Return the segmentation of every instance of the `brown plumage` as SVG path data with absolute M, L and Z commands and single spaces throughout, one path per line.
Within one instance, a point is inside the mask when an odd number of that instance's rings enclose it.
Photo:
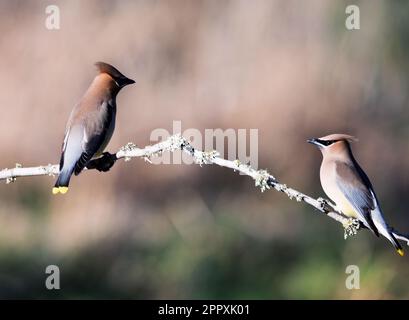
M 321 138 L 316 138 L 308 140 L 308 142 L 318 146 L 323 156 L 320 172 L 320 178 L 323 189 L 330 199 L 335 202 L 337 209 L 347 216 L 357 218 L 377 236 L 381 233 L 384 236 L 395 246 L 399 254 L 403 255 L 403 251 L 401 246 L 393 235 L 390 228 L 385 221 L 375 193 L 369 179 L 355 159 L 349 143 L 358 140 L 352 136 L 344 134 L 332 134 Z
M 82 98 L 72 111 L 67 123 L 60 164 L 60 173 L 52 193 L 66 193 L 72 173 L 78 175 L 92 158 L 102 153 L 112 136 L 115 127 L 116 105 L 116 96 L 123 87 L 135 82 L 120 73 L 117 69 L 110 65 L 99 61 L 96 65 L 99 72 Z

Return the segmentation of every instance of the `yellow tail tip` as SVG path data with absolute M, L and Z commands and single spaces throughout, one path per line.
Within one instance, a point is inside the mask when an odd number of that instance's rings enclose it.
M 402 249 L 398 249 L 397 252 L 400 256 L 404 256 L 404 251 Z
M 59 190 L 61 194 L 64 194 L 68 192 L 68 187 L 59 187 Z
M 68 189 L 68 187 L 54 187 L 52 190 L 52 192 L 54 195 L 59 193 L 63 194 L 67 193 Z

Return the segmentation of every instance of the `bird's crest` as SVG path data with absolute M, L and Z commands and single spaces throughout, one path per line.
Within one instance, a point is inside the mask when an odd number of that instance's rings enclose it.
M 335 141 L 344 140 L 350 142 L 356 142 L 359 140 L 355 137 L 347 134 L 332 134 L 319 138 L 320 140 L 329 141 Z
M 122 78 L 126 78 L 123 74 L 119 72 L 116 68 L 109 64 L 104 62 L 96 62 L 95 65 L 99 71 L 101 73 L 105 73 L 109 74 L 112 78 L 117 79 Z

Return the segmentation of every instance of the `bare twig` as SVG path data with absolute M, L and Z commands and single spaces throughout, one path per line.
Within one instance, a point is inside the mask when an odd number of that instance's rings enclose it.
M 141 157 L 150 162 L 151 157 L 156 157 L 167 151 L 172 153 L 176 150 L 181 150 L 191 156 L 197 164 L 201 166 L 204 164 L 214 164 L 231 169 L 235 171 L 251 177 L 255 182 L 255 186 L 260 188 L 262 192 L 268 189 L 273 189 L 285 193 L 290 199 L 294 199 L 298 202 L 305 202 L 327 216 L 342 224 L 345 230 L 345 237 L 356 234 L 359 229 L 365 229 L 365 226 L 356 219 L 349 218 L 337 211 L 329 201 L 321 198 L 316 199 L 289 187 L 281 183 L 272 175 L 265 170 L 257 170 L 237 160 L 232 161 L 222 158 L 217 151 L 201 151 L 197 150 L 181 135 L 177 134 L 159 143 L 141 148 L 136 147 L 133 143 L 129 143 L 123 147 L 115 154 L 105 153 L 103 157 L 98 159 L 92 160 L 87 166 L 88 169 L 96 169 L 102 171 L 108 171 L 115 161 L 122 159 L 128 161 L 132 158 Z M 31 176 L 41 176 L 48 175 L 53 176 L 59 174 L 59 166 L 50 164 L 46 166 L 30 167 L 23 167 L 17 163 L 15 168 L 0 170 L 0 181 L 5 179 L 6 183 L 14 182 L 18 177 Z M 409 247 L 409 236 L 400 233 L 393 229 L 393 233 L 397 239 L 405 241 Z

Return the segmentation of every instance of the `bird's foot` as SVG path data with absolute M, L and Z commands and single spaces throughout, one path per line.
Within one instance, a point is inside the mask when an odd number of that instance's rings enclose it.
M 88 170 L 89 169 L 95 169 L 101 172 L 105 172 L 109 171 L 112 166 L 113 166 L 117 159 L 115 154 L 111 154 L 108 152 L 104 152 L 102 156 L 100 158 L 94 159 L 87 165 Z
M 321 210 L 325 210 L 328 206 L 329 204 L 327 200 L 321 197 L 317 199 L 318 202 L 320 206 Z
M 356 235 L 360 227 L 360 223 L 359 220 L 353 218 L 349 218 L 346 222 L 343 223 L 344 231 L 344 239 L 347 239 L 348 237 Z

